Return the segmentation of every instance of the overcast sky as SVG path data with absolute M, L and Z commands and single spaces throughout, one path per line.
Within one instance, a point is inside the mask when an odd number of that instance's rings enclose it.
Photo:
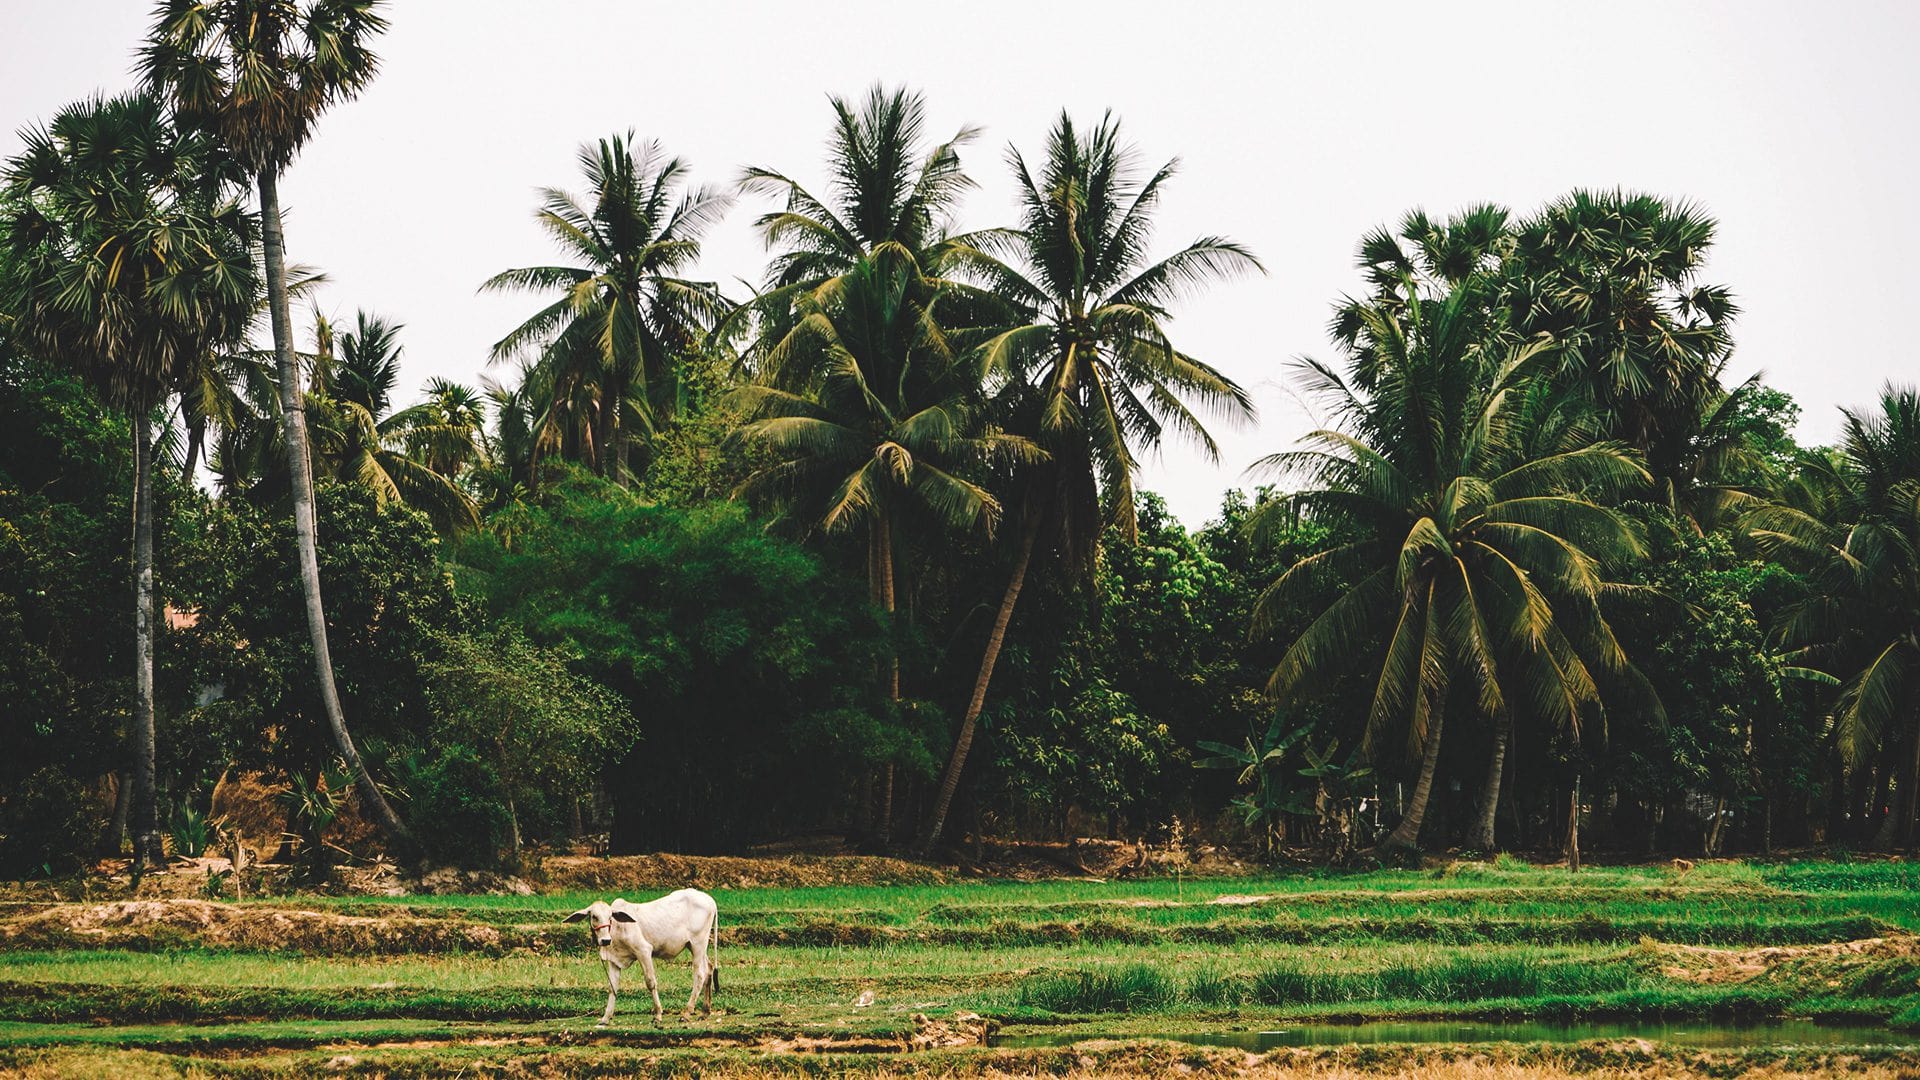
M 1418 205 L 1440 214 L 1483 200 L 1525 211 L 1574 187 L 1626 187 L 1699 202 L 1721 222 L 1705 279 L 1731 286 L 1741 303 L 1734 376 L 1760 370 L 1803 404 L 1802 440 L 1832 439 L 1841 404 L 1865 404 L 1885 379 L 1920 380 L 1920 357 L 1910 342 L 1920 217 L 1911 210 L 1920 161 L 1920 3 L 1244 3 L 837 3 L 830 5 L 484 0 L 398 0 L 382 41 L 383 73 L 361 99 L 332 111 L 282 184 L 290 258 L 328 272 L 321 307 L 341 319 L 363 306 L 404 324 L 406 386 L 437 376 L 476 382 L 491 344 L 537 306 L 535 297 L 476 296 L 475 286 L 498 269 L 553 261 L 532 219 L 536 186 L 580 187 L 573 153 L 580 142 L 629 128 L 691 161 L 700 179 L 729 184 L 747 163 L 776 167 L 819 190 L 830 94 L 857 95 L 876 80 L 924 90 L 936 134 L 980 124 L 986 132 L 964 160 L 981 183 L 962 214 L 966 227 L 1010 223 L 1015 203 L 1002 158 L 1009 141 L 1033 157 L 1059 109 L 1090 119 L 1111 107 L 1148 159 L 1183 158 L 1159 219 L 1163 252 L 1205 233 L 1225 233 L 1253 247 L 1270 274 L 1213 289 L 1176 310 L 1174 340 L 1252 389 L 1260 411 L 1253 426 L 1218 426 L 1222 461 L 1170 444 L 1141 477 L 1191 525 L 1206 520 L 1256 457 L 1291 445 L 1314 421 L 1288 390 L 1288 359 L 1325 352 L 1329 303 L 1360 285 L 1351 254 L 1361 233 Z M 17 131 L 91 91 L 122 89 L 151 8 L 144 0 L 4 0 L 7 48 L 0 62 L 0 156 L 18 150 Z M 749 225 L 762 203 L 747 200 L 709 238 L 701 276 L 758 280 L 766 258 Z

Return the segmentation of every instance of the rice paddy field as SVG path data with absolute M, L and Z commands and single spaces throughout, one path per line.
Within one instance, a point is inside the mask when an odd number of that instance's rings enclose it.
M 1920 864 L 1896 862 L 1729 863 L 1566 870 L 1504 860 L 1423 870 L 1315 873 L 1218 880 L 1055 881 L 713 889 L 721 910 L 721 986 L 714 1015 L 679 1020 L 692 980 L 686 958 L 660 966 L 667 1022 L 657 1027 L 636 971 L 626 979 L 613 1025 L 595 1028 L 607 987 L 584 931 L 558 920 L 599 895 L 272 898 L 238 904 L 188 900 L 0 904 L 0 1070 L 27 1076 L 595 1076 L 990 1075 L 1555 1076 L 1920 1075 Z

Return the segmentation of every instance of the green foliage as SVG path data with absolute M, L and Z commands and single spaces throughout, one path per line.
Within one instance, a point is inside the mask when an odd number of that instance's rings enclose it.
M 176 604 L 197 611 L 199 621 L 183 635 L 187 655 L 181 697 L 207 685 L 221 688 L 218 696 L 180 708 L 174 734 L 194 733 L 194 744 L 170 749 L 182 766 L 192 760 L 215 776 L 225 761 L 309 774 L 335 759 L 312 674 L 311 646 L 294 558 L 293 525 L 282 510 L 230 500 L 192 505 L 189 528 L 197 542 L 182 551 Z M 369 743 L 399 751 L 426 738 L 432 720 L 423 693 L 422 664 L 434 659 L 443 637 L 465 625 L 469 618 L 440 559 L 440 541 L 426 517 L 397 503 L 385 503 L 363 485 L 319 484 L 320 573 L 326 584 L 331 651 L 344 705 Z
M 12 783 L 4 801 L 0 801 L 0 875 L 17 878 L 69 872 L 81 866 L 99 826 L 97 803 L 69 770 L 48 765 Z
M 735 504 L 709 504 L 687 508 L 646 505 L 608 486 L 578 478 L 556 489 L 545 507 L 515 509 L 458 551 L 464 575 L 495 616 L 519 627 L 532 642 L 566 649 L 581 672 L 619 696 L 638 723 L 638 740 L 609 747 L 600 764 L 615 807 L 614 842 L 619 850 L 709 850 L 818 816 L 845 796 L 833 781 L 866 760 L 848 711 L 877 713 L 871 673 L 886 639 L 862 598 L 831 587 L 819 559 L 769 534 Z
M 207 853 L 211 837 L 211 830 L 206 814 L 192 805 L 183 803 L 176 809 L 171 824 L 170 833 L 173 854 L 196 858 Z
M 448 865 L 485 868 L 496 864 L 504 847 L 512 840 L 513 821 L 508 808 L 508 790 L 492 763 L 468 745 L 441 745 L 423 762 L 409 771 L 403 782 L 407 793 L 407 814 L 419 834 L 421 847 L 428 860 Z
M 0 341 L 0 702 L 0 739 L 8 748 L 0 766 L 0 873 L 23 875 L 72 867 L 92 853 L 92 841 L 104 825 L 97 800 L 79 796 L 124 762 L 120 728 L 129 714 L 133 639 L 124 590 L 102 587 L 103 582 L 125 581 L 132 466 L 128 421 L 107 411 L 75 377 L 9 351 Z
M 486 763 L 509 819 L 516 851 L 522 841 L 518 807 L 538 804 L 547 792 L 563 793 L 595 774 L 609 753 L 623 753 L 634 744 L 637 729 L 624 701 L 569 667 L 577 658 L 560 649 L 533 645 L 520 630 L 506 624 L 485 632 L 441 635 L 435 642 L 435 658 L 421 665 L 427 700 L 433 719 L 427 743 L 439 748 L 459 748 Z

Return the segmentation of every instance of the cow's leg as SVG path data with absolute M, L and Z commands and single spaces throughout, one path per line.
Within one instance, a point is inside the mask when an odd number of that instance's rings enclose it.
M 606 1006 L 603 1015 L 596 1026 L 603 1027 L 608 1026 L 614 1014 L 619 981 L 619 968 L 611 961 L 607 961 L 607 976 L 610 988 Z
M 703 991 L 707 990 L 710 972 L 705 939 L 703 935 L 691 942 L 693 973 L 692 991 L 683 1015 L 684 1019 L 691 1020 L 696 1003 L 700 1002 Z M 710 1000 L 705 1011 L 711 1013 Z
M 654 1018 L 657 1026 L 663 1021 L 663 1011 L 658 989 L 657 975 L 653 962 L 653 957 L 650 950 L 644 950 L 639 954 L 646 986 L 652 996 L 654 1007 Z

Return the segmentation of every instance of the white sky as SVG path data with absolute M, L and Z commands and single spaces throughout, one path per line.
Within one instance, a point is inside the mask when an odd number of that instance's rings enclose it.
M 1730 285 L 1742 305 L 1734 376 L 1760 369 L 1803 404 L 1802 439 L 1832 439 L 1842 404 L 1866 404 L 1884 379 L 1920 380 L 1920 360 L 1909 340 L 1920 217 L 1909 210 L 1920 165 L 1920 3 L 1240 3 L 1028 2 L 783 4 L 490 0 L 395 0 L 380 79 L 358 101 L 334 110 L 283 182 L 290 258 L 328 272 L 322 307 L 341 319 L 364 306 L 405 324 L 405 385 L 436 375 L 477 382 L 490 344 L 537 306 L 534 296 L 476 296 L 475 286 L 498 269 L 553 261 L 531 218 L 536 185 L 580 188 L 573 158 L 578 143 L 629 127 L 691 161 L 700 179 L 729 184 L 746 163 L 774 166 L 820 189 L 829 92 L 855 96 L 876 80 L 923 89 L 939 137 L 969 122 L 987 129 L 967 159 L 982 188 L 968 200 L 962 225 L 1009 224 L 1015 203 L 1001 157 L 1010 140 L 1032 157 L 1061 107 L 1090 120 L 1110 106 L 1151 162 L 1179 154 L 1186 168 L 1164 198 L 1159 239 L 1164 252 L 1202 233 L 1224 233 L 1251 245 L 1271 271 L 1183 303 L 1173 324 L 1175 341 L 1251 388 L 1261 411 L 1254 426 L 1218 429 L 1223 459 L 1216 466 L 1185 445 L 1169 445 L 1141 477 L 1191 525 L 1205 521 L 1255 457 L 1289 446 L 1313 421 L 1287 390 L 1287 360 L 1324 353 L 1329 302 L 1360 285 L 1351 254 L 1361 233 L 1420 205 L 1440 214 L 1482 200 L 1525 211 L 1576 186 L 1637 188 L 1701 202 L 1722 224 L 1706 279 Z M 150 10 L 147 0 L 0 0 L 0 156 L 18 150 L 17 131 L 91 91 L 123 89 Z M 749 226 L 762 204 L 744 201 L 709 239 L 702 277 L 759 279 L 766 257 Z

